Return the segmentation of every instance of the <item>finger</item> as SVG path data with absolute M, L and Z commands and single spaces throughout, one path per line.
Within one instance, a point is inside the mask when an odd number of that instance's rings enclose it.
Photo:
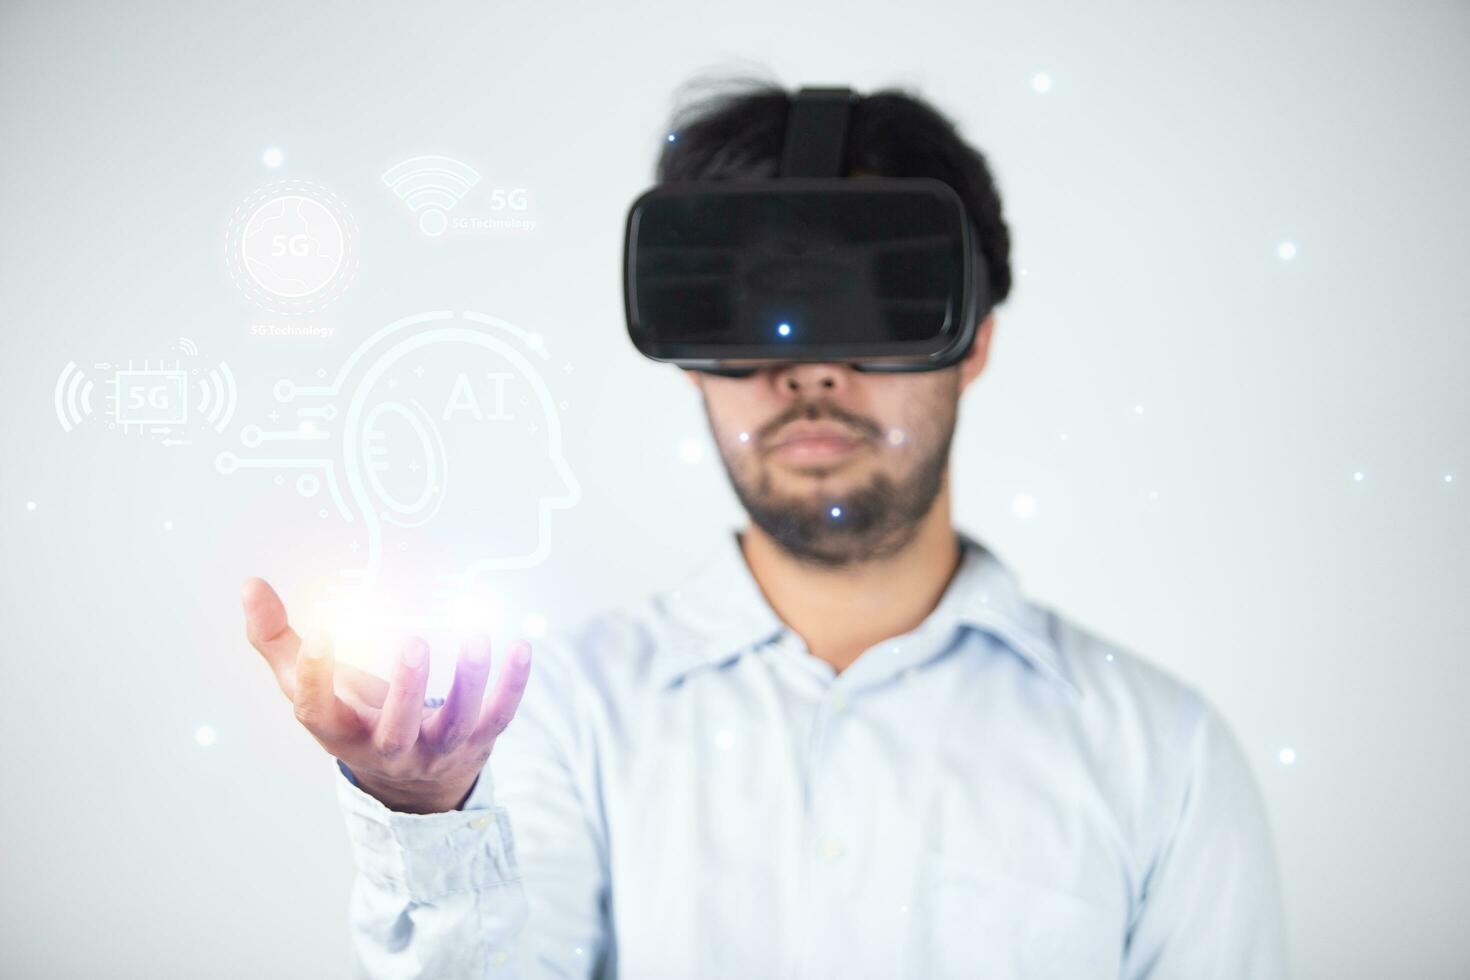
M 360 669 L 350 664 L 338 661 L 334 666 L 335 685 L 339 695 L 350 703 L 361 707 L 360 716 L 371 719 L 370 728 L 375 726 L 378 713 L 387 699 L 389 682 L 372 673 Z M 438 708 L 425 705 L 421 711 L 424 718 L 436 712 Z
M 337 687 L 364 704 L 376 708 L 381 708 L 386 700 L 389 687 L 389 681 L 347 663 L 339 663 L 335 666 Z
M 401 647 L 399 659 L 375 731 L 375 744 L 381 754 L 391 757 L 399 755 L 413 747 L 419 737 L 421 721 L 424 717 L 423 704 L 429 669 L 429 653 L 427 645 L 421 638 L 412 637 Z
M 242 584 L 241 599 L 245 615 L 246 634 L 249 641 L 266 659 L 286 695 L 294 699 L 294 666 L 301 639 L 289 624 L 283 603 L 270 585 L 260 578 L 249 578 Z
M 333 666 L 334 658 L 330 636 L 324 632 L 313 630 L 301 646 L 294 667 L 295 693 L 293 700 L 295 717 L 327 748 L 345 746 L 360 735 L 358 714 L 336 696 L 333 683 Z
M 441 750 L 449 751 L 463 743 L 470 735 L 477 723 L 490 669 L 491 650 L 489 637 L 478 635 L 467 640 L 461 648 L 453 682 L 442 708 L 433 714 L 423 725 L 423 737 Z
M 488 701 L 482 709 L 480 718 L 471 737 L 476 742 L 489 742 L 498 736 L 509 723 L 518 707 L 529 676 L 531 656 L 531 646 L 524 640 L 520 640 L 510 648 L 509 654 L 501 668 Z
M 289 624 L 284 606 L 278 595 L 268 583 L 258 578 L 250 578 L 242 586 L 242 603 L 245 609 L 247 638 L 266 659 L 272 668 L 283 691 L 294 700 L 294 672 L 296 655 L 301 643 L 300 637 Z M 372 708 L 381 708 L 386 699 L 390 682 L 347 663 L 335 663 L 334 668 L 335 681 L 341 691 Z

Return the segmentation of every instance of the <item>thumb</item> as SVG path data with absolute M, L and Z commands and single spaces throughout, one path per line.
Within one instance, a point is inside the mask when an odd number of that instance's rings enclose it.
M 293 671 L 300 638 L 289 623 L 283 602 L 272 587 L 261 578 L 247 578 L 241 588 L 241 600 L 245 615 L 246 634 L 250 642 L 265 658 L 278 676 L 288 675 Z

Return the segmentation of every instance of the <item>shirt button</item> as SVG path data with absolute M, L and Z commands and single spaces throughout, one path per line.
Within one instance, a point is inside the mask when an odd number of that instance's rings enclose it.
M 502 950 L 495 953 L 493 959 L 495 965 L 500 966 L 505 964 L 508 958 L 506 951 Z
M 478 830 L 482 830 L 489 826 L 493 819 L 491 815 L 486 815 L 469 821 L 468 825 L 471 829 Z
M 831 702 L 834 709 L 839 712 L 845 709 L 847 705 L 847 699 L 843 694 L 837 693 L 832 696 Z
M 821 848 L 821 852 L 824 858 L 830 861 L 833 861 L 841 857 L 844 852 L 842 845 L 836 840 L 832 838 L 827 838 L 822 843 Z

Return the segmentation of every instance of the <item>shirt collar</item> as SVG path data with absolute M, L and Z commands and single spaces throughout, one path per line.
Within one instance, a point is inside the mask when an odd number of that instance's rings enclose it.
M 731 529 L 723 535 L 720 543 L 677 588 L 659 593 L 653 598 L 671 629 L 670 642 L 658 651 L 652 668 L 659 685 L 671 684 L 694 669 L 728 663 L 789 629 L 766 600 L 741 551 L 738 531 Z M 1053 614 L 1031 602 L 1020 590 L 1015 574 L 993 552 L 962 530 L 955 531 L 962 550 L 961 564 L 936 607 L 919 629 L 927 635 L 946 637 L 955 629 L 969 628 L 988 634 L 1042 675 L 1080 694 L 1053 639 Z M 881 651 L 867 651 L 859 662 Z

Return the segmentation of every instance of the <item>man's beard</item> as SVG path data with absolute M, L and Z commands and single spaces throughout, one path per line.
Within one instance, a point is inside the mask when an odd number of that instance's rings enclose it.
M 773 491 L 770 469 L 762 467 L 754 486 L 746 486 L 728 459 L 724 461 L 733 489 L 753 522 L 794 558 L 816 565 L 834 568 L 891 556 L 905 548 L 918 533 L 920 522 L 929 513 L 942 486 L 954 429 L 952 419 L 944 433 L 898 482 L 881 471 L 860 487 L 829 495 L 817 494 L 803 498 L 782 496 Z M 833 507 L 841 509 L 834 517 Z

